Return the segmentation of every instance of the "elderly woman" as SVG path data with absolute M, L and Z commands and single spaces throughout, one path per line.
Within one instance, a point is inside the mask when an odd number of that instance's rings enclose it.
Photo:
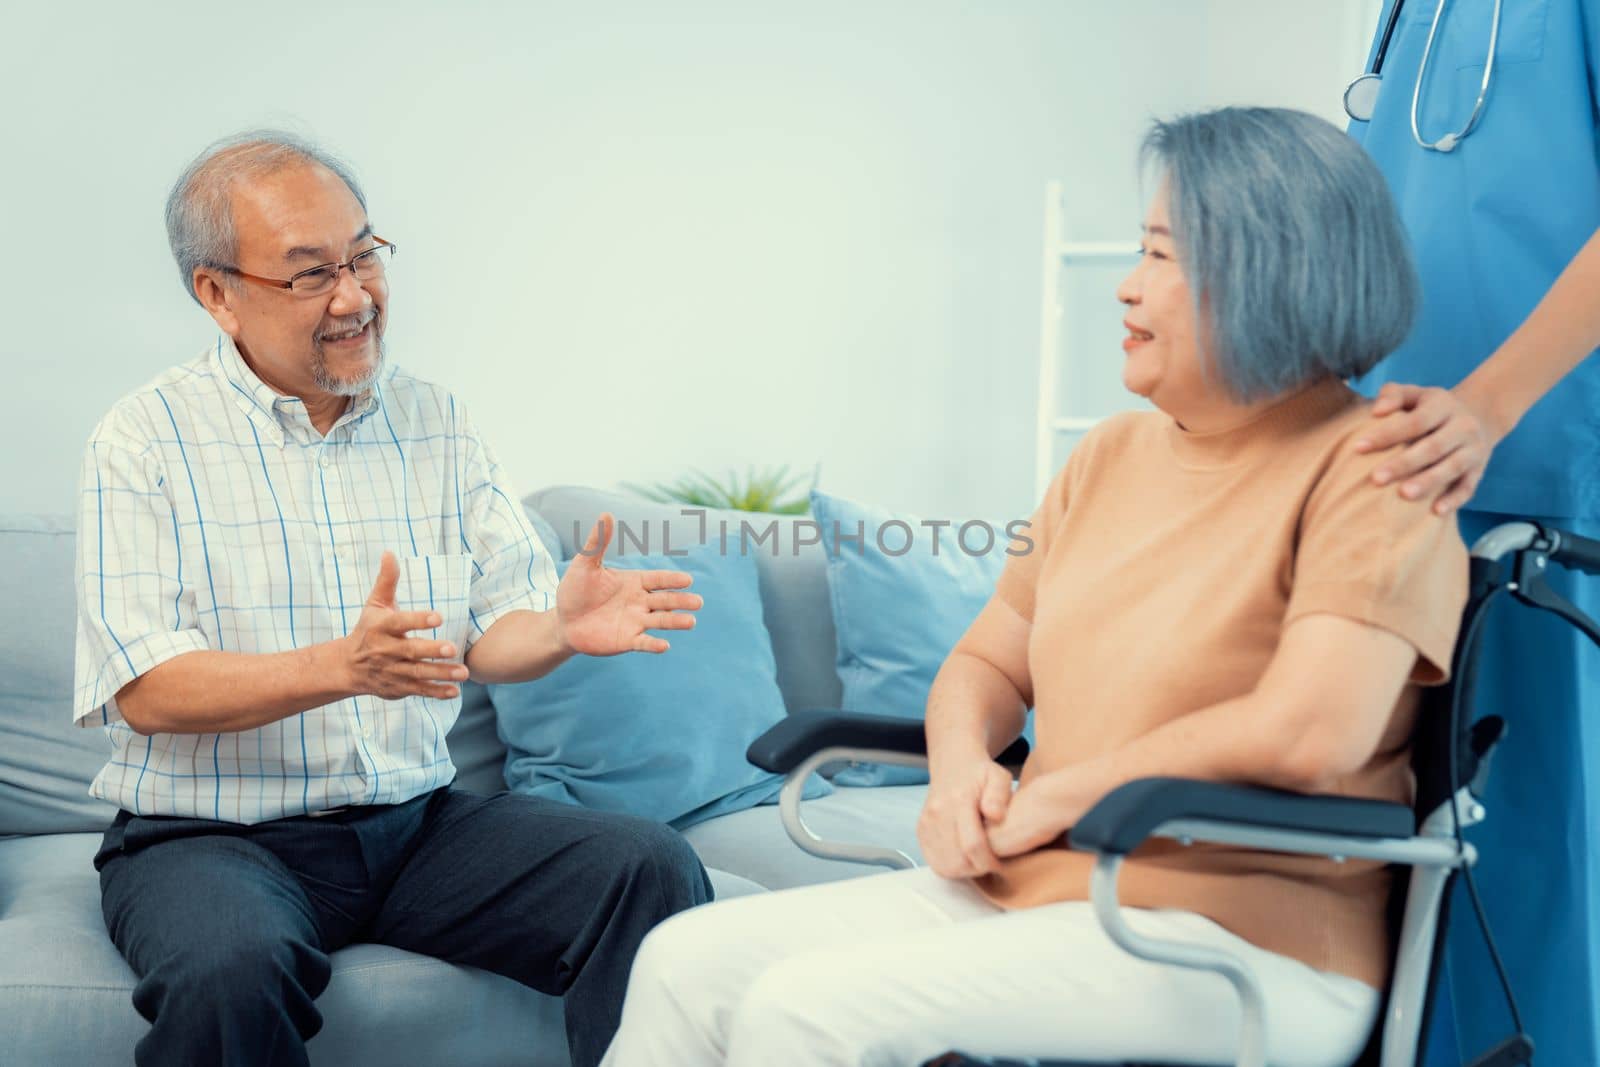
M 1078 445 L 1033 517 L 1034 551 L 1008 561 L 995 594 L 953 651 L 933 686 L 926 715 L 932 782 L 918 829 L 928 867 L 716 904 L 666 921 L 644 943 L 607 1064 L 915 1064 L 952 1047 L 1009 1054 L 1232 1064 L 1239 1021 L 1235 995 L 1222 977 L 1132 959 L 1104 938 L 1087 902 L 1091 858 L 1059 847 L 1060 836 L 1107 791 L 1138 777 L 1169 775 L 1408 802 L 1408 747 L 1421 687 L 1444 679 L 1466 590 L 1466 554 L 1452 521 L 1367 484 L 1381 457 L 1354 447 L 1369 406 L 1344 385 L 1403 340 L 1418 292 L 1397 216 L 1378 172 L 1351 140 L 1324 121 L 1288 110 L 1228 109 L 1157 124 L 1145 142 L 1163 177 L 1143 223 L 1142 260 L 1116 294 L 1126 308 L 1123 383 L 1160 409 L 1110 419 Z M 1125 864 L 1120 895 L 1133 928 L 1153 936 L 1223 947 L 1247 959 L 1265 979 L 1270 1063 L 1308 1067 L 1349 1065 L 1372 1029 L 1389 956 L 1384 917 L 1390 875 L 1380 865 L 1154 841 Z M 1038 739 L 1017 789 L 992 757 L 1018 735 L 1031 705 Z

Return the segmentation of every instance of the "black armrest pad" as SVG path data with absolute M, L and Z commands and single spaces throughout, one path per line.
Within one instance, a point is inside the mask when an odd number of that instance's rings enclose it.
M 921 720 L 859 713 L 833 709 L 794 711 L 751 743 L 746 754 L 748 762 L 770 772 L 786 774 L 817 752 L 830 747 L 870 748 L 914 755 L 926 755 L 924 725 Z M 1028 752 L 1027 742 L 1018 738 L 997 761 L 1008 766 L 1020 764 Z
M 1129 782 L 1106 795 L 1070 829 L 1069 839 L 1072 848 L 1123 855 L 1137 847 L 1161 824 L 1177 818 L 1209 819 L 1264 829 L 1294 830 L 1357 837 L 1411 837 L 1416 830 L 1415 817 L 1411 808 L 1395 803 L 1340 796 L 1295 794 L 1270 789 L 1173 778 L 1149 778 Z

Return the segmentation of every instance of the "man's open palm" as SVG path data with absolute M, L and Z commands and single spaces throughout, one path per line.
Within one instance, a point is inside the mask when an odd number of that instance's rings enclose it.
M 557 591 L 557 612 L 567 642 L 575 652 L 602 657 L 632 651 L 660 653 L 669 649 L 668 641 L 645 632 L 651 630 L 688 630 L 696 623 L 692 612 L 703 604 L 701 596 L 681 591 L 691 584 L 691 576 L 681 571 L 618 569 L 604 567 L 603 557 L 615 530 L 613 515 L 601 514 L 581 553 L 571 561 Z

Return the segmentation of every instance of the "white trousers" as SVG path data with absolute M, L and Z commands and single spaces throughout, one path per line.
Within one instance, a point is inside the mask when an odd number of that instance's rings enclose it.
M 966 881 L 948 881 L 923 868 L 734 899 L 678 914 L 648 935 L 633 966 L 620 1027 L 602 1067 L 842 1065 L 912 1067 L 946 1051 L 1210 1065 L 1234 1063 L 1240 1013 L 1233 987 L 1221 976 L 1141 961 L 1125 953 L 1102 933 L 1087 902 L 1069 902 L 1016 911 L 998 909 Z M 1269 1062 L 1275 1067 L 1347 1067 L 1361 1051 L 1378 1011 L 1379 993 L 1365 984 L 1256 947 L 1200 916 L 1179 910 L 1128 910 L 1129 925 L 1145 935 L 1227 948 L 1253 965 L 1265 988 Z

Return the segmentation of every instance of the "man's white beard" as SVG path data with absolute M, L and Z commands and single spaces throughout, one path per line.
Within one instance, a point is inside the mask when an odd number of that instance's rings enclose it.
M 355 379 L 347 380 L 335 378 L 329 371 L 324 351 L 319 344 L 314 350 L 314 358 L 311 368 L 314 381 L 318 388 L 331 395 L 353 397 L 363 393 L 378 379 L 385 366 L 386 350 L 382 336 L 376 339 L 378 357 L 370 371 Z

